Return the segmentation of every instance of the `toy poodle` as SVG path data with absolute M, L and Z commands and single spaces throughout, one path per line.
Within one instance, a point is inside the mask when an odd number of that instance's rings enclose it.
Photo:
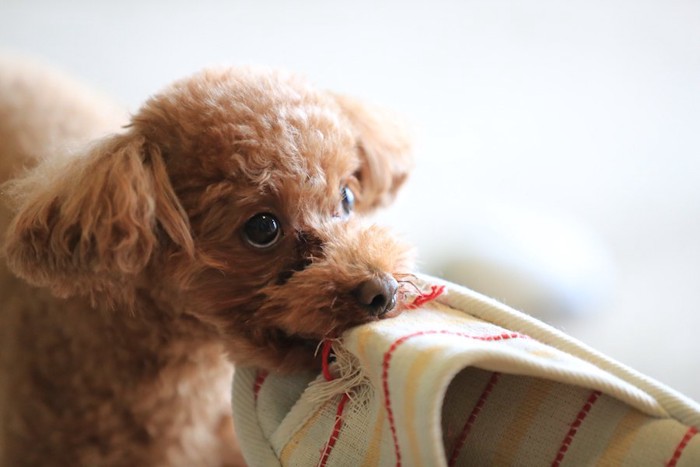
M 0 178 L 7 207 L 0 211 L 0 232 L 4 232 L 4 258 L 0 265 L 0 465 L 241 465 L 230 415 L 230 382 L 234 364 L 283 371 L 319 368 L 318 343 L 354 325 L 398 314 L 403 281 L 412 268 L 409 249 L 383 228 L 369 224 L 361 218 L 391 201 L 412 167 L 405 133 L 392 117 L 353 99 L 316 89 L 297 76 L 268 70 L 209 69 L 177 82 L 147 101 L 127 122 L 115 108 L 54 71 L 6 60 L 0 62 Z

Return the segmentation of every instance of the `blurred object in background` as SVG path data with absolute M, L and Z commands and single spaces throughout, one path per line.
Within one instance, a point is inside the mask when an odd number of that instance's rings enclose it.
M 516 203 L 502 204 L 486 202 L 477 209 L 465 209 L 461 217 L 454 219 L 454 235 L 446 241 L 436 242 L 426 266 L 429 272 L 467 286 L 488 296 L 493 297 L 510 306 L 552 323 L 561 322 L 563 317 L 581 316 L 606 309 L 612 296 L 614 273 L 611 255 L 596 236 L 579 222 L 561 215 L 539 211 L 529 206 L 520 206 Z

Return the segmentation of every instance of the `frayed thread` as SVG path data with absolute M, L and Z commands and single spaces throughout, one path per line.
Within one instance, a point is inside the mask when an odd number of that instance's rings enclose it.
M 318 379 L 310 383 L 309 389 L 313 392 L 312 400 L 318 403 L 322 403 L 339 394 L 346 394 L 351 400 L 361 396 L 370 388 L 370 380 L 363 371 L 356 357 L 342 346 L 340 339 L 325 339 L 322 344 L 322 371 L 323 379 Z

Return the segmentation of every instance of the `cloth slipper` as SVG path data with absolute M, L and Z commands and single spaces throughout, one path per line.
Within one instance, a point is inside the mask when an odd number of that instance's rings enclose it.
M 700 405 L 688 398 L 590 348 L 546 324 L 463 287 L 428 276 L 418 276 L 417 285 L 432 292 L 418 297 L 413 306 L 396 318 L 374 322 L 345 332 L 341 339 L 324 344 L 323 352 L 335 354 L 335 361 L 322 372 L 282 376 L 251 368 L 236 368 L 233 387 L 233 408 L 237 433 L 246 461 L 252 466 L 332 466 L 563 465 L 700 466 Z

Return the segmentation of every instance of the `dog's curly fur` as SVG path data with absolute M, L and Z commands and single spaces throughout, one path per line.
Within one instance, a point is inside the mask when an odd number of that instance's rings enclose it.
M 315 89 L 302 79 L 278 72 L 243 69 L 210 69 L 175 83 L 151 99 L 127 123 L 113 107 L 85 93 L 79 86 L 47 69 L 0 60 L 0 183 L 16 174 L 21 166 L 37 166 L 3 188 L 14 208 L 0 211 L 0 232 L 5 232 L 5 263 L 0 263 L 0 336 L 2 351 L 0 374 L 0 462 L 4 465 L 213 465 L 241 463 L 229 413 L 230 362 L 282 371 L 316 367 L 315 347 L 322 338 L 377 317 L 357 295 L 364 283 L 410 272 L 408 249 L 382 228 L 363 224 L 362 216 L 390 202 L 411 167 L 406 138 L 394 120 L 354 100 Z M 278 242 L 259 249 L 246 240 L 248 221 L 260 212 L 275 217 L 281 230 Z M 342 196 L 346 186 L 356 197 L 354 214 Z M 66 150 L 87 139 L 95 140 L 78 151 Z

